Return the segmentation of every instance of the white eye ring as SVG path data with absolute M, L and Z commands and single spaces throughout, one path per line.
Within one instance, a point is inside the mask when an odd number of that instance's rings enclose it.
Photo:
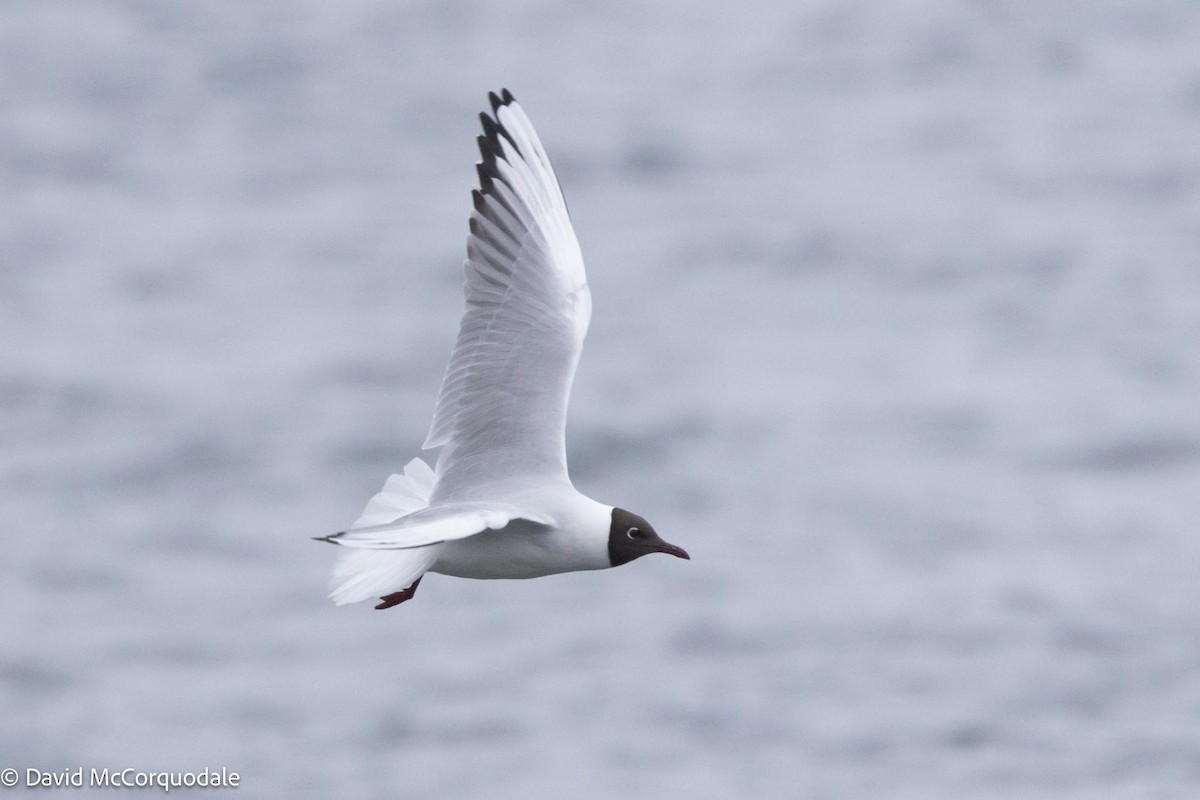
M 641 538 L 641 532 L 639 528 L 635 527 L 632 527 L 627 530 L 627 536 L 630 540 Z

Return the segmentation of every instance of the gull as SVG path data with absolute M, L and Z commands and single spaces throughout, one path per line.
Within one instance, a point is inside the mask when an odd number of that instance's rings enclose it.
M 593 309 L 583 261 L 559 182 L 531 122 L 508 89 L 489 95 L 492 114 L 481 113 L 479 188 L 473 191 L 464 274 L 465 309 L 458 336 L 442 383 L 431 428 L 422 449 L 441 447 L 434 469 L 417 457 L 389 479 L 348 530 L 317 539 L 341 546 L 330 583 L 330 598 L 339 606 L 379 596 L 378 610 L 411 600 L 425 572 L 472 579 L 525 579 L 559 573 L 615 567 L 654 552 L 690 559 L 686 550 L 664 541 L 645 518 L 618 507 L 602 504 L 576 491 L 567 473 L 565 426 L 570 390 Z

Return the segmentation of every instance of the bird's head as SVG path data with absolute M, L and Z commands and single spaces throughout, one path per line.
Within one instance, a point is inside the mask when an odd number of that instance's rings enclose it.
M 619 566 L 642 556 L 654 553 L 665 553 L 684 559 L 690 559 L 688 553 L 679 547 L 668 543 L 661 538 L 650 524 L 642 517 L 620 508 L 613 508 L 611 515 L 611 524 L 608 542 L 609 558 L 612 566 Z

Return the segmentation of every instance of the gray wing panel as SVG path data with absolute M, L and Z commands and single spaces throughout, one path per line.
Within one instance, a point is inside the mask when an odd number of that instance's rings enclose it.
M 501 99 L 492 95 L 495 118 L 482 114 L 484 133 L 480 138 L 480 189 L 474 192 L 465 273 L 466 310 L 440 393 L 435 416 L 425 447 L 443 446 L 438 462 L 434 503 L 469 499 L 479 486 L 501 479 L 566 480 L 565 423 L 571 385 L 590 318 L 591 302 L 581 255 L 558 183 L 532 126 L 507 91 Z

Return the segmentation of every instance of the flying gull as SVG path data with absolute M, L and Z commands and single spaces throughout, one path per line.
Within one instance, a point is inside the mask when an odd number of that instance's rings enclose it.
M 524 579 L 565 572 L 616 567 L 653 552 L 689 559 L 684 550 L 663 540 L 645 519 L 629 511 L 597 502 L 577 491 L 567 475 L 565 424 L 570 391 L 592 310 L 582 257 L 558 180 L 532 124 L 509 91 L 489 95 L 493 115 L 481 113 L 479 188 L 474 190 L 465 264 L 465 311 L 423 449 L 442 447 L 434 469 L 417 457 L 407 464 L 402 475 L 392 475 L 350 529 L 318 539 L 341 546 L 330 584 L 330 597 L 339 605 L 379 596 L 378 610 L 389 608 L 412 598 L 425 572 L 475 579 Z

